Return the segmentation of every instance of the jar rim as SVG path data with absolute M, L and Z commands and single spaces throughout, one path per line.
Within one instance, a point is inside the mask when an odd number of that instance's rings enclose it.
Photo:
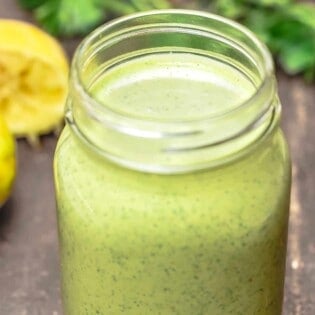
M 110 124 L 112 128 L 138 136 L 151 138 L 159 138 L 171 136 L 180 136 L 198 132 L 192 130 L 196 122 L 206 125 L 213 121 L 224 118 L 227 115 L 231 115 L 235 111 L 239 111 L 255 102 L 256 98 L 268 90 L 274 91 L 275 85 L 273 78 L 274 69 L 272 57 L 267 47 L 257 37 L 254 33 L 239 23 L 215 14 L 196 10 L 178 9 L 166 9 L 162 10 L 154 10 L 136 13 L 117 18 L 98 27 L 85 38 L 78 47 L 73 58 L 72 75 L 74 87 L 84 99 L 84 103 L 89 107 L 89 113 L 104 124 Z M 263 71 L 263 76 L 260 80 L 259 85 L 255 87 L 255 91 L 237 106 L 231 110 L 215 115 L 207 115 L 206 117 L 196 120 L 187 120 L 174 125 L 174 122 L 156 121 L 151 120 L 147 122 L 140 118 L 127 116 L 119 113 L 111 109 L 103 103 L 98 102 L 89 92 L 82 79 L 80 74 L 83 61 L 86 57 L 87 47 L 95 40 L 101 37 L 102 33 L 110 29 L 138 18 L 154 16 L 165 14 L 193 16 L 198 16 L 220 22 L 238 30 L 242 33 L 255 45 L 263 59 L 262 61 Z M 131 127 L 137 125 L 136 129 Z M 101 113 L 105 115 L 98 115 Z M 97 114 L 95 112 L 96 108 Z

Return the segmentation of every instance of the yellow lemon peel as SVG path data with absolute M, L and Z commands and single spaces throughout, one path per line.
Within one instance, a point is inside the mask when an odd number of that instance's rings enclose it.
M 15 163 L 15 145 L 13 137 L 10 133 L 4 121 L 0 115 L 0 207 L 5 202 L 11 192 L 13 181 L 15 177 L 16 170 Z

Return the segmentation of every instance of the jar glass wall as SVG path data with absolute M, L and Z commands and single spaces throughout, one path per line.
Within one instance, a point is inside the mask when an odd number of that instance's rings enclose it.
M 61 261 L 63 301 L 66 315 L 101 314 L 204 314 L 219 315 L 234 314 L 281 315 L 290 185 L 290 163 L 284 137 L 279 128 L 280 105 L 278 100 L 270 55 L 252 33 L 234 22 L 215 16 L 194 11 L 168 10 L 143 13 L 120 19 L 103 26 L 91 34 L 78 48 L 73 62 L 66 116 L 67 124 L 60 138 L 55 156 L 55 172 Z

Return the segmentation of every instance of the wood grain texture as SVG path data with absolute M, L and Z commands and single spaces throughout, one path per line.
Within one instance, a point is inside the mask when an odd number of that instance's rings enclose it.
M 0 315 L 62 315 L 59 288 L 59 271 L 56 222 L 52 167 L 53 154 L 56 143 L 56 139 L 52 136 L 43 137 L 42 146 L 39 150 L 32 150 L 25 141 L 18 141 L 18 175 L 14 191 L 11 199 L 1 211 L 0 216 Z M 278 76 L 280 97 L 283 104 L 283 128 L 288 140 L 292 154 L 293 166 L 293 182 L 288 251 L 284 315 L 315 315 L 315 239 L 314 232 L 315 220 L 315 139 L 315 85 L 306 85 L 301 78 L 289 78 L 280 72 Z M 31 21 L 31 16 L 18 8 L 15 0 L 0 0 L 0 18 L 15 18 Z M 74 39 L 62 41 L 67 53 L 71 56 L 79 40 Z
M 285 315 L 315 315 L 315 235 L 314 231 L 315 219 L 315 213 L 314 209 L 315 201 L 315 114 L 315 84 L 307 85 L 299 78 L 292 78 L 290 79 L 283 75 L 278 75 L 279 89 L 280 96 L 283 106 L 283 127 L 290 146 L 293 164 L 293 184 L 292 188 L 290 222 L 287 262 L 287 266 L 285 300 Z

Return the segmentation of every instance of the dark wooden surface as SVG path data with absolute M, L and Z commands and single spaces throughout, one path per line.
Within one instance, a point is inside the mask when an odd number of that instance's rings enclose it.
M 0 217 L 0 315 L 62 315 L 60 299 L 58 257 L 54 194 L 52 172 L 52 161 L 56 140 L 52 135 L 42 138 L 42 147 L 37 150 L 32 149 L 24 140 L 18 142 L 18 174 L 12 198 L 1 210 Z M 283 127 L 291 148 L 293 164 L 293 182 L 291 208 L 284 310 L 284 315 L 315 315 L 315 307 L 315 187 L 315 85 L 306 85 L 301 78 L 289 78 L 282 73 L 278 73 L 279 91 L 283 106 Z M 15 0 L 0 0 L 0 18 L 14 18 L 26 20 L 31 20 L 30 16 L 18 8 Z M 70 57 L 79 40 L 66 40 L 63 44 Z

